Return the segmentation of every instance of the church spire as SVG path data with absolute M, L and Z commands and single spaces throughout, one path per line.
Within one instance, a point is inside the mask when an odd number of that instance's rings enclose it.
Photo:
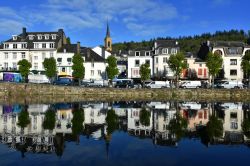
M 110 30 L 108 21 L 107 20 L 107 25 L 106 36 L 104 40 L 104 44 L 105 50 L 111 52 L 112 50 L 112 39 L 110 34 Z
M 110 37 L 110 33 L 109 24 L 107 20 L 107 26 L 106 37 Z

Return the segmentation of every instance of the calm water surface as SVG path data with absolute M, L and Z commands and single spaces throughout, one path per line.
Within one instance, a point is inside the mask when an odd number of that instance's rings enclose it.
M 51 165 L 127 165 L 199 165 L 225 165 L 229 166 L 242 165 L 249 165 L 250 159 L 250 117 L 249 109 L 250 103 L 214 103 L 182 102 L 169 101 L 171 102 L 124 102 L 102 103 L 56 103 L 52 104 L 12 105 L 5 104 L 0 106 L 0 165 L 42 165 L 46 164 Z

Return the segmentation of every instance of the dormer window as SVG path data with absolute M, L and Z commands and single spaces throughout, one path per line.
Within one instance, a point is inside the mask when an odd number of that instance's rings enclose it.
M 176 48 L 172 48 L 171 50 L 171 54 L 176 54 L 177 53 L 177 49 Z
M 34 38 L 34 36 L 33 35 L 29 35 L 29 40 L 33 40 Z
M 138 51 L 136 51 L 135 54 L 135 56 L 140 56 L 140 52 Z
M 56 39 L 56 35 L 54 33 L 52 36 L 53 41 L 54 40 Z
M 146 51 L 145 54 L 145 56 L 150 56 L 150 51 Z
M 13 40 L 17 40 L 17 36 L 15 35 L 13 35 Z
M 162 50 L 162 54 L 168 54 L 168 49 L 167 48 L 163 48 Z
M 48 40 L 49 39 L 49 35 L 45 35 L 45 40 Z
M 42 35 L 38 35 L 38 40 L 41 40 L 42 39 Z

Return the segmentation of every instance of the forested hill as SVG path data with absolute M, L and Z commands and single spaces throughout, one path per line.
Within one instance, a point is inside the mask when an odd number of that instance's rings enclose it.
M 158 39 L 164 39 L 177 40 L 179 43 L 180 47 L 183 52 L 191 52 L 195 54 L 197 54 L 200 48 L 201 44 L 202 43 L 208 40 L 213 41 L 241 41 L 250 44 L 250 31 L 246 32 L 242 30 L 232 30 L 228 31 L 218 31 L 213 34 L 209 33 L 205 33 L 200 35 L 191 36 L 175 38 L 169 37 L 163 37 L 155 38 Z M 113 49 L 113 51 L 126 50 L 131 50 L 136 48 L 151 47 L 153 46 L 153 42 L 155 39 L 150 39 L 152 40 L 147 41 L 137 42 L 129 41 L 131 42 L 116 43 L 112 45 Z

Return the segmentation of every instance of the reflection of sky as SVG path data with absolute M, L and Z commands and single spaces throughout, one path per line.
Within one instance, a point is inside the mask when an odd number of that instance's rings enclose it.
M 153 145 L 151 139 L 141 139 L 130 136 L 122 131 L 113 133 L 109 148 L 109 158 L 106 157 L 106 145 L 104 140 L 98 141 L 92 139 L 88 139 L 84 137 L 80 137 L 80 144 L 78 145 L 74 142 L 67 142 L 65 145 L 65 149 L 62 157 L 57 157 L 55 153 L 51 154 L 25 154 L 26 158 L 21 158 L 21 152 L 16 152 L 10 149 L 5 145 L 0 144 L 0 161 L 1 165 L 46 165 L 44 164 L 53 165 L 92 165 L 90 166 L 101 165 L 103 166 L 108 165 L 116 166 L 128 165 L 132 166 L 147 165 L 196 165 L 227 165 L 242 165 L 249 162 L 250 149 L 243 145 L 235 146 L 226 146 L 222 145 L 216 146 L 212 146 L 208 148 L 201 144 L 200 140 L 185 139 L 179 142 L 178 148 L 176 148 Z

